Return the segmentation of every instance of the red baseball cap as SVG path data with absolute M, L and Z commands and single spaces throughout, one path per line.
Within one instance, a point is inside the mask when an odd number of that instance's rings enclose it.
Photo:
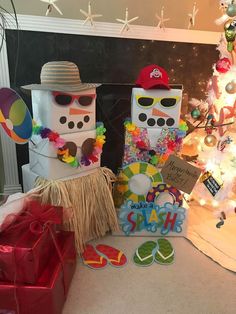
M 136 85 L 140 86 L 144 89 L 150 89 L 157 88 L 170 89 L 169 82 L 169 78 L 167 73 L 164 69 L 159 66 L 153 64 L 143 68 L 140 72 L 138 77 L 136 81 Z

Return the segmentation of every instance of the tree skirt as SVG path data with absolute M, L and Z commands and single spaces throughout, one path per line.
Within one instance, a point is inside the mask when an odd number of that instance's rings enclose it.
M 220 228 L 216 228 L 216 225 L 219 221 L 219 219 L 214 218 L 212 211 L 204 207 L 202 207 L 196 204 L 192 203 L 190 205 L 188 226 L 187 235 L 186 237 L 201 251 L 208 256 L 225 268 L 230 270 L 236 272 L 236 216 L 230 216 L 225 220 L 224 225 Z
M 43 204 L 51 204 L 57 206 L 63 206 L 67 211 L 69 217 L 65 225 L 65 229 L 70 230 L 75 232 L 75 237 L 77 249 L 79 253 L 83 252 L 86 241 L 104 236 L 109 230 L 114 231 L 119 229 L 116 210 L 112 198 L 112 183 L 115 179 L 115 177 L 111 170 L 101 167 L 91 174 L 76 178 L 65 180 L 48 180 L 40 177 L 39 176 L 35 182 L 35 186 L 40 188 L 40 199 Z

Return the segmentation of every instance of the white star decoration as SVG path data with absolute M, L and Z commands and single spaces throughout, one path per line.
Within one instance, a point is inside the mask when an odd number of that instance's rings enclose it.
M 164 5 L 161 10 L 161 16 L 160 16 L 156 14 L 156 17 L 159 21 L 157 27 L 158 28 L 163 28 L 161 29 L 165 30 L 165 22 L 169 21 L 171 19 L 169 18 L 164 18 Z
M 193 9 L 192 13 L 190 13 L 188 14 L 189 18 L 189 22 L 188 29 L 190 29 L 190 28 L 195 26 L 195 22 L 197 13 L 198 13 L 199 9 L 196 8 L 196 3 L 194 3 Z
M 91 2 L 89 2 L 88 5 L 88 12 L 84 11 L 85 10 L 80 9 L 80 12 L 87 18 L 84 21 L 83 25 L 84 25 L 89 21 L 92 27 L 93 25 L 94 27 L 94 18 L 101 17 L 103 16 L 100 14 L 92 14 L 91 7 Z
M 42 2 L 48 3 L 48 7 L 45 15 L 47 16 L 52 10 L 53 8 L 54 7 L 57 12 L 62 15 L 63 15 L 63 14 L 59 8 L 55 3 L 56 2 L 59 0 L 39 0 Z
M 126 9 L 125 16 L 125 20 L 121 19 L 115 19 L 119 22 L 125 25 L 122 26 L 122 28 L 120 32 L 121 33 L 122 33 L 126 30 L 127 32 L 130 28 L 130 23 L 131 23 L 138 19 L 139 18 L 138 16 L 131 19 L 128 19 L 128 14 L 129 16 L 128 9 L 127 7 Z

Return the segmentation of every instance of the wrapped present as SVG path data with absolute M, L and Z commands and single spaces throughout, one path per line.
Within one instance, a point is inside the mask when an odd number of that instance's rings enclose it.
M 55 255 L 55 237 L 56 235 L 54 225 L 62 223 L 62 208 L 49 205 L 42 205 L 39 203 L 34 201 L 32 202 L 28 202 L 24 211 L 19 215 L 13 215 L 9 216 L 2 225 L 3 231 L 0 235 L 0 280 L 5 281 L 17 282 L 22 283 L 35 284 L 39 276 L 47 265 L 51 255 Z
M 39 278 L 34 286 L 30 285 L 21 285 L 3 282 L 0 282 L 0 313 L 6 311 L 7 313 L 22 314 L 60 314 L 66 299 L 71 281 L 75 270 L 76 262 L 76 254 L 74 240 L 74 233 L 63 231 L 58 234 L 57 241 L 60 251 L 60 258 L 58 254 L 52 255 L 46 268 Z
M 0 205 L 0 231 L 2 230 L 1 226 L 4 221 L 9 214 L 18 214 L 23 209 L 26 197 L 26 194 L 22 193 L 14 193 L 16 194 L 9 195 L 5 195 L 3 199 L 1 200 Z

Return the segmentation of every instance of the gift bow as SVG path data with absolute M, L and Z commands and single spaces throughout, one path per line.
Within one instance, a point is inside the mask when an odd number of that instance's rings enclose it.
M 57 207 L 50 205 L 43 205 L 36 201 L 30 201 L 26 203 L 24 212 L 17 215 L 15 214 L 11 214 L 7 216 L 2 225 L 2 229 L 4 233 L 6 233 L 24 230 L 28 228 L 32 233 L 37 234 L 41 234 L 47 229 L 52 239 L 61 264 L 63 276 L 63 286 L 65 296 L 66 294 L 66 285 L 64 273 L 64 267 L 63 258 L 59 247 L 57 241 L 51 228 L 53 224 L 57 225 L 62 223 L 62 216 L 58 214 L 62 211 L 62 207 Z M 20 306 L 18 296 L 18 292 L 17 288 L 20 284 L 17 283 L 17 272 L 15 272 L 14 287 L 15 288 L 14 295 L 17 310 L 16 313 L 20 314 Z M 15 255 L 14 253 L 15 269 L 17 269 L 17 263 L 15 259 Z M 14 248 L 15 250 L 17 243 Z M 21 238 L 17 241 L 19 242 Z
M 28 228 L 32 233 L 37 234 L 44 232 L 45 228 L 50 225 L 54 224 L 58 225 L 62 223 L 62 218 L 59 213 L 62 209 L 61 207 L 57 207 L 50 205 L 43 205 L 36 201 L 31 201 L 26 203 L 26 210 L 17 215 L 13 214 L 8 215 L 4 221 L 2 225 L 2 230 L 6 233 L 18 231 Z

